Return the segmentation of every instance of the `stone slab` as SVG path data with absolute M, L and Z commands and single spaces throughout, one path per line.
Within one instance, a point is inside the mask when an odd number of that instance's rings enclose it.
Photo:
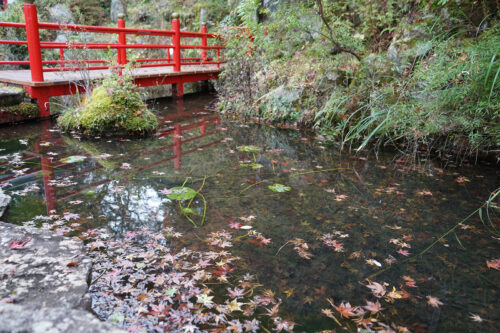
M 1 188 L 0 189 L 0 220 L 2 219 L 11 201 L 11 197 L 5 194 Z
M 92 263 L 90 259 L 83 254 L 83 246 L 82 241 L 58 235 L 52 232 L 30 227 L 13 225 L 8 223 L 0 222 L 0 302 L 13 302 L 29 308 L 38 309 L 43 307 L 79 308 L 88 309 L 90 304 L 87 292 Z M 8 245 L 14 240 L 24 239 L 32 238 L 26 245 L 27 249 L 14 250 Z
M 0 87 L 0 106 L 8 106 L 20 104 L 23 101 L 24 97 L 24 91 L 21 89 L 4 87 Z
M 81 310 L 58 308 L 42 308 L 35 311 L 29 311 L 24 306 L 12 304 L 4 304 L 0 303 L 0 333 L 12 332 L 41 333 L 60 333 L 67 332 L 75 333 L 104 332 L 117 333 L 126 332 L 107 323 L 102 322 L 88 312 Z

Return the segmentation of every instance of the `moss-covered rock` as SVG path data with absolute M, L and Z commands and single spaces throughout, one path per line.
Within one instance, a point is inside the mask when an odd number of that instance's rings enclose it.
M 0 107 L 0 112 L 4 112 L 11 113 L 13 116 L 18 115 L 22 116 L 29 119 L 32 118 L 36 118 L 39 114 L 39 107 L 35 104 L 27 102 L 23 102 L 21 103 L 16 105 L 8 106 L 4 106 Z
M 157 120 L 155 115 L 147 109 L 130 77 L 125 76 L 121 77 L 117 76 L 113 76 L 104 80 L 102 85 L 94 89 L 89 97 L 83 101 L 80 107 L 66 112 L 57 120 L 59 124 L 65 131 L 74 130 L 82 132 L 84 134 L 123 134 L 144 135 L 153 133 L 157 127 Z

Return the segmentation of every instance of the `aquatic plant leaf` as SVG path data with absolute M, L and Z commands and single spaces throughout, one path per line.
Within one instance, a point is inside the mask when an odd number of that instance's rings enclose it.
M 65 163 L 75 163 L 82 162 L 87 158 L 86 156 L 78 155 L 73 155 L 75 156 L 71 156 L 61 159 L 60 162 Z
M 286 192 L 291 190 L 291 187 L 276 183 L 272 185 L 269 185 L 268 188 L 274 192 L 278 192 L 281 193 Z
M 240 166 L 243 167 L 251 167 L 253 169 L 258 169 L 263 167 L 263 165 L 258 163 L 241 163 Z
M 236 148 L 240 151 L 247 152 L 256 153 L 261 151 L 261 148 L 256 146 L 248 145 L 242 145 L 244 146 L 239 146 Z
M 185 214 L 195 214 L 197 215 L 196 211 L 191 208 L 184 207 L 186 208 L 182 208 L 182 213 Z
M 174 187 L 170 189 L 172 193 L 166 195 L 168 199 L 175 200 L 189 200 L 193 198 L 197 195 L 197 192 L 193 189 L 188 187 L 184 187 L 180 186 L 181 187 Z

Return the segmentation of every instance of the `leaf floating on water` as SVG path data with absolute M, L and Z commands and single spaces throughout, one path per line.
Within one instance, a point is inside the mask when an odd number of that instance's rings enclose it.
M 439 298 L 435 297 L 428 295 L 430 296 L 426 296 L 427 300 L 427 303 L 431 306 L 435 308 L 437 308 L 442 305 L 443 305 Z
M 278 192 L 281 193 L 286 192 L 291 190 L 291 187 L 276 183 L 272 185 L 269 185 L 268 188 L 274 192 Z
M 481 323 L 482 321 L 483 323 L 484 319 L 478 315 L 476 314 L 470 313 L 470 316 L 469 317 L 472 321 Z
M 494 259 L 490 261 L 487 260 L 486 263 L 487 267 L 490 269 L 500 270 L 500 259 Z
M 369 263 L 367 264 L 374 266 L 382 267 L 381 263 L 374 259 L 369 259 L 365 261 L 367 262 L 365 263 Z
M 180 186 L 181 187 L 174 187 L 170 189 L 173 192 L 166 195 L 168 199 L 175 200 L 189 200 L 193 198 L 197 195 L 197 192 L 193 189 L 188 187 L 184 187 Z
M 73 155 L 75 156 L 71 156 L 61 159 L 60 162 L 65 163 L 75 163 L 82 162 L 88 158 L 86 156 L 78 155 Z
M 262 149 L 260 147 L 249 145 L 245 145 L 241 146 L 238 146 L 237 148 L 239 151 L 246 152 L 256 153 L 261 151 Z

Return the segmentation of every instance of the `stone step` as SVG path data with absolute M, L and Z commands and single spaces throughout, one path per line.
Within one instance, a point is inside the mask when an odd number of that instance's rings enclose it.
M 19 104 L 23 102 L 24 98 L 24 90 L 21 88 L 19 88 L 3 86 L 4 87 L 0 87 L 0 106 L 10 106 Z

